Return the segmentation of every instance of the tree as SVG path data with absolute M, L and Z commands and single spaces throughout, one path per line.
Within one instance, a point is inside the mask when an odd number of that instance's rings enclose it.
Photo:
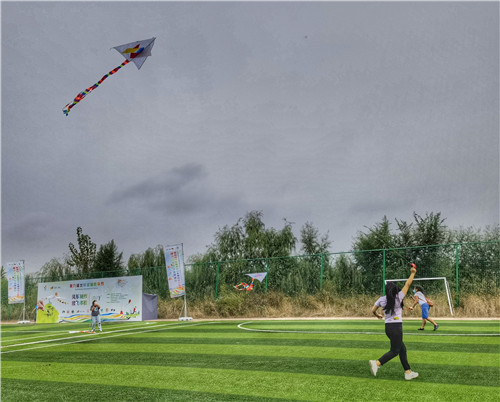
M 302 246 L 302 251 L 308 255 L 312 255 L 328 253 L 328 250 L 331 245 L 331 241 L 329 240 L 328 233 L 320 238 L 319 235 L 319 230 L 310 222 L 306 222 L 301 229 L 300 233 L 301 237 L 300 238 Z
M 306 222 L 300 230 L 301 251 L 306 254 L 299 260 L 298 271 L 295 275 L 295 278 L 299 279 L 297 285 L 300 285 L 301 290 L 311 293 L 320 290 L 320 278 L 323 273 L 321 281 L 331 279 L 332 271 L 328 254 L 328 250 L 331 244 L 327 234 L 320 236 L 319 231 L 311 222 Z
M 392 248 L 394 244 L 394 238 L 390 231 L 390 223 L 385 215 L 381 222 L 376 224 L 372 228 L 368 228 L 368 233 L 359 232 L 353 247 L 356 251 L 354 257 L 357 265 L 362 273 L 363 285 L 366 290 L 379 293 L 382 286 L 382 279 L 381 274 L 384 261 L 384 255 L 382 249 Z
M 161 297 L 167 297 L 168 293 L 168 279 L 166 274 L 164 248 L 160 245 L 158 245 L 154 248 L 148 248 L 145 252 L 131 255 L 128 261 L 128 275 L 142 275 L 143 279 L 143 291 L 147 293 L 152 293 L 157 294 Z
M 269 273 L 269 283 L 278 286 L 282 281 L 286 281 L 291 268 L 296 263 L 290 259 L 275 259 L 269 262 L 271 257 L 285 257 L 290 256 L 295 247 L 297 240 L 292 231 L 292 224 L 284 219 L 284 225 L 282 229 L 266 228 L 263 219 L 263 213 L 259 211 L 251 211 L 231 226 L 226 225 L 215 234 L 215 240 L 205 254 L 192 259 L 197 270 L 213 267 L 212 262 L 222 261 L 219 265 L 219 282 L 232 286 L 242 279 L 242 274 L 254 272 L 261 272 L 267 270 L 267 263 L 272 264 Z
M 262 220 L 263 214 L 261 211 L 250 211 L 244 218 L 240 218 L 237 223 L 230 227 L 226 225 L 215 234 L 215 242 L 209 247 L 207 255 L 219 261 L 243 259 L 252 259 L 284 256 L 288 256 L 295 249 L 296 239 L 292 231 L 291 223 L 284 220 L 285 224 L 281 230 L 277 230 L 273 228 L 266 228 Z
M 73 243 L 69 243 L 69 247 L 71 254 L 70 258 L 68 260 L 68 264 L 75 267 L 79 273 L 83 273 L 85 274 L 90 273 L 93 269 L 94 262 L 96 254 L 96 244 L 92 242 L 90 236 L 86 235 L 82 233 L 82 228 L 78 226 L 77 231 L 77 240 L 79 251 Z
M 39 276 L 43 277 L 46 282 L 63 281 L 68 279 L 72 273 L 71 268 L 68 264 L 60 261 L 56 258 L 52 258 L 51 260 L 43 265 L 39 272 Z
M 445 248 L 441 247 L 424 247 L 438 245 L 444 243 L 449 239 L 449 235 L 440 213 L 428 213 L 423 217 L 414 212 L 413 216 L 414 222 L 410 223 L 396 219 L 397 231 L 393 233 L 390 229 L 390 224 L 386 216 L 367 233 L 359 233 L 354 245 L 354 250 L 376 250 L 355 253 L 355 259 L 363 274 L 363 280 L 365 288 L 376 291 L 382 282 L 381 273 L 385 262 L 386 278 L 404 277 L 407 273 L 409 262 L 415 262 L 419 267 L 419 273 L 424 276 L 448 276 L 446 272 L 450 270 L 449 257 Z
M 457 248 L 460 265 L 459 271 L 460 275 L 459 284 L 461 292 L 480 294 L 497 294 L 500 290 L 500 225 L 497 224 L 493 226 L 487 226 L 484 230 L 472 228 L 460 228 L 452 232 L 453 242 L 462 243 Z
M 94 270 L 100 272 L 107 272 L 111 276 L 121 276 L 123 273 L 123 252 L 118 253 L 118 249 L 113 239 L 109 243 L 100 246 L 98 251 L 95 257 L 94 266 Z
M 360 294 L 363 288 L 362 281 L 362 276 L 356 265 L 349 257 L 342 253 L 335 262 L 334 271 L 332 281 L 336 290 L 340 294 Z

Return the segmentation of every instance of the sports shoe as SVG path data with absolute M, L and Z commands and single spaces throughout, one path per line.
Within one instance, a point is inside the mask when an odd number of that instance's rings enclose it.
M 439 325 L 435 325 L 434 327 L 434 331 L 436 331 L 439 327 Z
M 372 374 L 373 374 L 375 377 L 379 368 L 376 363 L 376 360 L 369 360 L 370 369 Z
M 419 331 L 423 331 L 425 329 L 423 328 L 418 328 Z
M 416 372 L 411 371 L 409 374 L 406 374 L 405 372 L 405 380 L 411 380 L 416 378 L 420 375 Z

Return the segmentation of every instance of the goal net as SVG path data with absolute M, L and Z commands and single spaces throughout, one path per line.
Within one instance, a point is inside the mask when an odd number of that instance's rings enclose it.
M 424 281 L 438 281 L 442 280 L 444 282 L 444 286 L 446 293 L 451 316 L 453 316 L 454 315 L 451 300 L 449 285 L 447 280 L 446 277 L 434 277 L 432 278 L 422 278 L 414 279 L 413 282 Z M 384 283 L 391 282 L 405 282 L 408 280 L 406 279 L 389 279 L 384 281 L 386 282 Z

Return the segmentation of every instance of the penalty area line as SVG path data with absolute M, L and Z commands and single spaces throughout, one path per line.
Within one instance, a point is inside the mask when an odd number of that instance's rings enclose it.
M 259 329 L 247 328 L 242 325 L 244 325 L 252 323 L 252 321 L 248 321 L 238 325 L 238 328 L 243 330 L 250 331 L 258 332 L 275 333 L 289 333 L 312 334 L 350 334 L 373 335 L 385 335 L 385 332 L 355 331 L 314 331 L 292 330 L 281 330 Z M 493 337 L 500 336 L 500 333 L 496 333 L 488 334 L 481 333 L 477 334 L 478 333 L 471 334 L 467 333 L 456 333 L 452 334 L 448 333 L 441 333 L 437 332 L 429 333 L 411 333 L 405 332 L 403 336 L 480 336 Z

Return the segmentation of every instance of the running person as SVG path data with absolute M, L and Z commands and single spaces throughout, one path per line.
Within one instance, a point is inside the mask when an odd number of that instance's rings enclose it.
M 100 305 L 98 305 L 96 300 L 93 300 L 92 305 L 90 309 L 91 313 L 92 325 L 92 332 L 95 332 L 95 327 L 96 323 L 98 324 L 98 328 L 101 333 L 102 331 L 100 313 Z
M 422 311 L 422 326 L 417 330 L 424 330 L 427 321 L 430 321 L 434 326 L 434 332 L 440 327 L 434 320 L 429 317 L 429 309 L 430 307 L 424 294 L 423 293 L 423 288 L 419 286 L 415 286 L 413 291 L 415 300 L 413 306 L 410 307 L 409 310 L 413 310 L 414 307 L 419 303 Z
M 390 350 L 377 360 L 370 360 L 369 362 L 371 373 L 376 376 L 378 369 L 383 365 L 395 357 L 399 355 L 400 360 L 405 372 L 405 380 L 411 380 L 418 377 L 418 373 L 412 371 L 407 359 L 407 353 L 405 345 L 403 341 L 402 316 L 403 308 L 403 300 L 409 289 L 416 272 L 416 268 L 412 263 L 411 273 L 402 290 L 400 291 L 397 285 L 393 282 L 387 282 L 385 286 L 385 291 L 386 295 L 379 298 L 372 309 L 372 313 L 380 319 L 384 317 L 376 311 L 381 307 L 385 313 L 385 333 L 390 340 Z

